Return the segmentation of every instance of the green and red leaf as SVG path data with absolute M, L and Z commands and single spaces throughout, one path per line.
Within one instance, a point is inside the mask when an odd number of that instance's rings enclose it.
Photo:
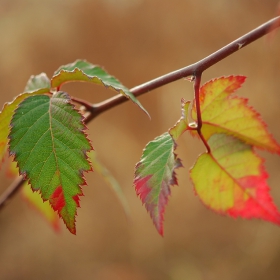
M 85 126 L 82 120 L 82 116 L 76 111 L 70 101 L 70 97 L 66 93 L 58 92 L 52 96 L 42 95 L 28 97 L 22 102 L 21 102 L 16 110 L 11 122 L 11 131 L 9 135 L 10 154 L 14 156 L 21 174 L 26 177 L 34 191 L 40 191 L 43 200 L 48 200 L 53 208 L 61 216 L 70 232 L 75 233 L 75 218 L 77 207 L 79 207 L 79 198 L 82 194 L 81 186 L 85 184 L 85 180 L 82 173 L 91 169 L 87 154 L 92 148 L 90 143 L 85 134 Z
M 168 201 L 168 197 L 170 194 L 170 186 L 177 184 L 175 169 L 181 166 L 181 161 L 174 152 L 176 145 L 170 134 L 166 132 L 147 144 L 143 152 L 140 162 L 137 163 L 135 170 L 135 175 L 134 184 L 136 191 L 150 215 L 153 221 L 155 226 L 160 234 L 163 235 L 163 223 L 165 207 Z
M 200 156 L 190 172 L 191 179 L 194 185 L 195 191 L 204 204 L 216 212 L 234 217 L 253 218 L 259 218 L 280 225 L 280 214 L 276 207 L 273 203 L 266 180 L 268 176 L 264 169 L 263 161 L 253 150 L 251 146 L 232 136 L 224 134 L 215 134 L 210 137 L 208 143 L 211 149 L 211 153 L 205 153 Z
M 128 91 L 130 90 L 122 84 L 114 77 L 108 74 L 104 69 L 99 66 L 91 64 L 85 60 L 78 60 L 73 63 L 61 66 L 54 74 L 51 80 L 51 87 L 59 89 L 64 83 L 71 82 L 87 82 L 99 85 L 102 85 L 117 92 L 122 94 L 126 97 L 130 99 L 136 104 L 149 116 L 148 112 L 145 109 L 141 104 L 135 97 L 132 92 Z
M 253 108 L 248 105 L 248 99 L 237 97 L 232 95 L 245 81 L 245 76 L 230 76 L 228 77 L 223 77 L 209 81 L 201 87 L 199 95 L 202 121 L 203 122 L 202 131 L 203 136 L 207 141 L 214 133 L 225 133 L 229 135 L 232 135 L 248 144 L 267 151 L 280 154 L 280 146 L 268 131 L 266 125 L 261 118 L 259 114 Z M 195 102 L 191 114 L 192 118 L 196 121 L 197 119 Z M 190 133 L 196 134 L 195 130 Z

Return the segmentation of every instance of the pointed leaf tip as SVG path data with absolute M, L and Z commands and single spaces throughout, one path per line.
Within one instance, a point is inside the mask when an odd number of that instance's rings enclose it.
M 136 192 L 145 206 L 152 219 L 154 224 L 160 235 L 163 235 L 163 224 L 165 207 L 166 207 L 170 193 L 170 186 L 177 184 L 175 169 L 181 166 L 181 161 L 174 152 L 175 148 L 175 144 L 170 134 L 166 132 L 152 141 L 148 143 L 143 152 L 140 162 L 137 163 L 135 170 L 135 175 L 134 184 Z
M 27 98 L 20 103 L 12 119 L 11 125 L 12 127 L 9 135 L 10 141 L 10 153 L 14 154 L 21 174 L 25 174 L 31 185 L 33 190 L 39 190 L 44 201 L 47 199 L 62 218 L 70 232 L 75 233 L 75 218 L 77 207 L 79 206 L 78 197 L 82 195 L 81 186 L 85 184 L 83 173 L 92 170 L 86 154 L 92 149 L 91 145 L 84 131 L 86 128 L 82 120 L 82 116 L 76 111 L 70 101 L 70 97 L 65 93 L 61 92 L 57 92 L 51 97 L 44 95 L 32 96 Z

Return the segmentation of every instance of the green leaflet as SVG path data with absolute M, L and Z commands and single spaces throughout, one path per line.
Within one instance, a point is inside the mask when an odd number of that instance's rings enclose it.
M 94 65 L 84 60 L 76 60 L 75 62 L 60 67 L 54 74 L 51 80 L 51 86 L 54 88 L 60 88 L 64 83 L 69 82 L 88 82 L 100 85 L 102 85 L 118 92 L 130 99 L 136 104 L 149 116 L 148 112 L 144 108 L 131 92 L 114 77 L 110 75 L 104 70 L 100 66 Z
M 12 128 L 9 136 L 10 140 L 10 153 L 15 155 L 15 159 L 19 167 L 20 173 L 24 175 L 29 181 L 33 190 L 40 190 L 43 200 L 48 200 L 53 208 L 61 216 L 70 232 L 75 233 L 75 220 L 76 210 L 79 205 L 79 196 L 83 195 L 80 186 L 85 184 L 85 180 L 82 172 L 92 170 L 87 158 L 87 154 L 92 148 L 84 132 L 85 127 L 82 121 L 82 117 L 73 107 L 67 94 L 62 92 L 58 92 L 51 97 L 44 95 L 33 96 L 27 98 L 20 104 L 13 117 L 11 124 Z

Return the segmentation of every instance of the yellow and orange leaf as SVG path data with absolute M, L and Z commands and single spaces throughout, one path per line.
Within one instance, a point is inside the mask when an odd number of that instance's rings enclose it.
M 202 121 L 203 122 L 202 131 L 203 136 L 207 141 L 214 133 L 225 133 L 229 135 L 232 135 L 246 143 L 261 149 L 280 154 L 280 146 L 268 131 L 266 125 L 261 118 L 259 114 L 253 108 L 248 105 L 248 99 L 237 97 L 232 95 L 245 81 L 245 76 L 230 76 L 228 77 L 223 77 L 209 81 L 201 87 L 199 95 Z M 192 117 L 196 122 L 197 118 L 196 107 L 194 104 L 191 114 Z M 190 132 L 195 135 L 195 130 Z

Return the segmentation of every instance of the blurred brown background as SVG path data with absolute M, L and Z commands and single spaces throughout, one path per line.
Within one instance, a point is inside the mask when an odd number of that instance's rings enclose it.
M 132 220 L 128 221 L 116 196 L 97 173 L 87 174 L 88 186 L 83 188 L 86 197 L 81 197 L 81 207 L 78 211 L 76 236 L 71 235 L 63 226 L 60 234 L 54 233 L 47 223 L 22 200 L 19 194 L 0 212 L 0 280 L 47 279 L 147 280 L 154 279 L 171 280 L 184 279 L 199 280 L 234 279 L 243 280 L 280 279 L 280 228 L 266 222 L 255 220 L 247 221 L 222 217 L 211 212 L 194 196 L 188 173 L 198 154 L 204 151 L 202 145 L 187 135 L 180 140 L 178 151 L 185 167 L 178 171 L 179 186 L 173 187 L 173 192 L 166 210 L 164 239 L 159 236 L 132 186 L 134 168 L 146 143 L 165 131 L 176 122 L 180 115 L 180 98 L 192 99 L 192 85 L 186 81 L 178 81 L 138 98 L 152 116 L 151 122 L 134 104 L 128 102 L 103 114 L 89 125 L 92 143 L 100 158 L 121 184 L 130 206 Z M 81 58 L 102 66 L 127 86 L 132 87 L 197 61 L 273 17 L 276 13 L 277 1 L 176 0 L 172 1 L 152 0 L 47 0 L 0 0 L 0 104 L 12 99 L 23 90 L 30 75 L 45 72 L 50 76 L 59 66 Z M 240 74 L 248 76 L 247 81 L 238 94 L 250 98 L 250 104 L 260 111 L 276 139 L 280 140 L 279 121 L 280 89 L 280 32 L 269 43 L 264 37 L 204 72 L 203 81 L 223 75 Z M 95 103 L 111 96 L 112 92 L 97 86 L 82 84 L 69 84 L 63 88 L 71 94 Z M 260 153 L 267 159 L 266 167 L 270 175 L 269 181 L 276 204 L 280 207 L 280 160 L 277 156 Z M 0 193 L 4 191 L 11 181 L 1 173 Z

